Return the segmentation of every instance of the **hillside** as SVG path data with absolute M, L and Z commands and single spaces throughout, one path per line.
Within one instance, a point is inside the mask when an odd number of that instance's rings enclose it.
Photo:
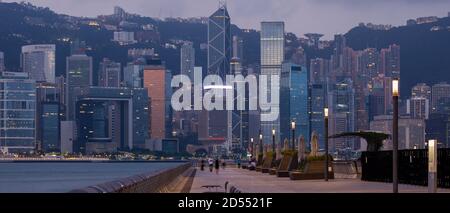
M 175 21 L 162 21 L 136 15 L 126 20 L 142 26 L 149 24 L 155 26 L 156 34 L 159 34 L 160 39 L 125 46 L 121 46 L 112 41 L 114 31 L 105 29 L 104 25 L 118 24 L 113 20 L 104 17 L 92 18 L 73 17 L 65 15 L 57 14 L 47 8 L 36 7 L 30 4 L 8 3 L 0 3 L 0 51 L 4 51 L 6 67 L 11 71 L 19 70 L 20 64 L 20 49 L 22 45 L 50 43 L 57 45 L 56 60 L 56 75 L 65 75 L 65 58 L 70 54 L 70 41 L 77 39 L 85 41 L 88 47 L 87 54 L 94 58 L 94 75 L 97 70 L 99 63 L 105 56 L 124 65 L 128 62 L 127 53 L 128 48 L 154 48 L 166 63 L 167 67 L 175 74 L 179 73 L 179 59 L 180 55 L 179 46 L 175 41 L 180 40 L 186 40 L 193 41 L 196 49 L 196 65 L 206 67 L 206 49 L 201 49 L 200 45 L 207 42 L 207 25 L 199 23 L 194 23 Z M 258 61 L 259 55 L 259 34 L 255 31 L 246 32 L 233 25 L 232 30 L 233 34 L 241 36 L 246 44 L 245 53 L 248 63 L 254 63 Z M 91 21 L 99 22 L 100 26 L 88 24 Z M 166 44 L 174 45 L 175 47 L 165 47 Z
M 374 30 L 364 27 L 355 27 L 346 34 L 347 41 L 347 45 L 356 50 L 360 50 L 369 47 L 375 47 L 379 49 L 387 47 L 391 44 L 399 44 L 401 47 L 401 88 L 404 96 L 409 96 L 411 87 L 420 82 L 424 82 L 430 85 L 443 81 L 450 82 L 450 17 L 442 18 L 437 22 L 417 25 L 396 27 L 386 31 L 380 31 Z M 430 30 L 434 27 L 435 31 Z
M 137 15 L 130 16 L 127 20 L 140 26 L 147 25 L 154 26 L 158 39 L 140 42 L 136 44 L 125 46 L 121 46 L 112 41 L 114 30 L 107 29 L 107 25 L 119 25 L 119 21 L 106 15 L 95 18 L 74 17 L 56 13 L 46 8 L 36 7 L 30 4 L 8 3 L 0 3 L 0 51 L 5 52 L 6 60 L 6 65 L 9 70 L 18 70 L 20 59 L 20 46 L 29 44 L 52 43 L 57 44 L 56 71 L 57 75 L 63 75 L 65 71 L 65 59 L 69 54 L 69 45 L 71 40 L 79 39 L 86 41 L 88 48 L 88 54 L 94 58 L 94 75 L 97 71 L 98 64 L 105 56 L 124 65 L 128 62 L 126 51 L 130 48 L 154 48 L 159 53 L 169 69 L 175 74 L 179 73 L 179 59 L 180 55 L 179 46 L 175 41 L 184 40 L 193 41 L 196 49 L 196 65 L 206 67 L 207 56 L 206 49 L 201 49 L 200 45 L 206 43 L 207 25 L 197 22 L 190 22 L 171 19 L 164 21 Z M 433 84 L 442 81 L 450 81 L 450 18 L 441 18 L 438 22 L 409 26 L 396 27 L 386 31 L 374 30 L 364 27 L 355 27 L 346 34 L 347 44 L 355 50 L 359 50 L 369 47 L 384 48 L 393 43 L 401 45 L 402 94 L 409 95 L 411 86 L 419 82 Z M 259 33 L 255 30 L 243 30 L 233 24 L 231 34 L 240 36 L 244 41 L 244 50 L 245 64 L 259 64 Z M 287 37 L 291 42 L 287 44 L 286 58 L 290 58 L 290 56 L 297 47 L 302 46 L 307 54 L 307 60 L 318 57 L 330 58 L 332 48 L 317 50 L 301 43 L 295 34 L 288 33 Z M 97 23 L 92 26 L 91 21 Z

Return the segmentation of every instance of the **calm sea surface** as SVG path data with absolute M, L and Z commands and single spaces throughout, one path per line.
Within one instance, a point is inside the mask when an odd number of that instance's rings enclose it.
M 7 192 L 18 193 L 26 192 L 35 193 L 41 192 L 50 193 L 57 193 L 64 192 L 110 181 L 145 173 L 164 169 L 177 166 L 183 164 L 180 162 L 117 162 L 112 163 L 86 162 L 75 162 L 61 163 L 50 162 L 4 163 L 0 162 L 0 193 L 9 193 Z

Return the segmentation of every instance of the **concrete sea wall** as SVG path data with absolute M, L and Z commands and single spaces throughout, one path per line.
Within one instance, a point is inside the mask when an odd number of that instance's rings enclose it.
M 97 185 L 90 186 L 82 189 L 78 189 L 70 191 L 69 193 L 154 193 L 167 192 L 169 187 L 175 183 L 179 178 L 183 174 L 187 172 L 192 168 L 192 164 L 189 162 L 183 164 L 176 167 L 161 170 L 154 172 L 132 176 L 127 178 L 113 181 Z

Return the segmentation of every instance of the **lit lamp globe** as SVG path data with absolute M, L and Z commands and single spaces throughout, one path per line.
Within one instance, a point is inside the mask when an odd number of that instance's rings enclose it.
M 393 79 L 392 84 L 392 94 L 394 97 L 398 97 L 399 95 L 399 79 L 395 78 L 397 79 Z

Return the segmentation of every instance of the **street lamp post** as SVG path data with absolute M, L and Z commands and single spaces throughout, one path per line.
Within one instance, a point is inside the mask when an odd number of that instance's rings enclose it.
M 264 154 L 263 151 L 264 153 L 263 146 L 263 136 L 261 131 L 260 129 L 259 140 L 259 146 L 260 144 L 259 150 L 259 154 L 257 155 Z M 258 158 L 260 157 L 258 156 L 257 156 Z
M 329 151 L 328 142 L 328 126 L 329 110 L 328 108 L 324 108 L 324 124 L 325 128 L 324 132 L 325 152 L 325 171 L 324 175 L 325 181 L 328 181 L 328 171 L 329 161 L 328 156 Z
M 294 150 L 295 148 L 295 133 L 296 125 L 295 121 L 293 121 L 291 122 L 292 136 L 292 140 L 291 149 Z
M 250 146 L 250 150 L 251 158 L 255 157 L 254 156 L 254 138 L 251 138 L 250 141 L 251 141 Z
M 398 115 L 399 117 L 398 112 L 399 90 L 399 79 L 395 78 L 397 79 L 393 79 L 392 84 L 393 106 L 393 130 L 392 134 L 393 138 L 393 193 L 398 193 Z
M 275 143 L 276 145 L 275 138 L 276 130 L 274 129 L 272 129 L 272 152 L 274 156 L 275 154 Z

